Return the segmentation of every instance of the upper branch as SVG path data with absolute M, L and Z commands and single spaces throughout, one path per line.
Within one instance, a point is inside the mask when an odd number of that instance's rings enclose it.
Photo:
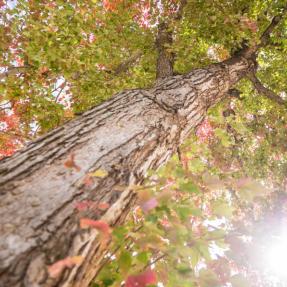
M 177 12 L 170 17 L 169 21 L 164 21 L 158 25 L 158 32 L 156 40 L 156 46 L 158 53 L 156 69 L 156 79 L 162 79 L 171 76 L 174 74 L 173 68 L 175 60 L 175 56 L 174 52 L 168 50 L 168 48 L 172 45 L 173 41 L 173 32 L 170 25 L 173 20 L 178 21 L 182 20 L 184 9 L 187 3 L 187 0 L 181 0 L 179 4 Z
M 248 79 L 253 83 L 254 87 L 259 93 L 264 95 L 265 96 L 281 105 L 286 105 L 286 102 L 279 96 L 271 90 L 270 89 L 265 87 L 256 76 L 254 71 L 251 71 L 247 76 Z
M 258 49 L 259 48 L 263 47 L 267 45 L 270 39 L 270 36 L 271 34 L 279 23 L 280 23 L 287 11 L 287 4 L 283 9 L 282 13 L 281 14 L 274 17 L 269 25 L 263 33 L 260 39 L 260 44 L 258 45 Z
M 158 53 L 156 69 L 156 78 L 158 79 L 162 79 L 173 75 L 174 55 L 174 53 L 173 53 L 168 50 L 168 46 L 171 46 L 173 41 L 172 35 L 172 31 L 170 31 L 168 25 L 164 22 L 159 24 L 158 29 L 158 34 L 156 40 L 156 45 Z
M 283 9 L 282 13 L 281 14 L 274 17 L 271 22 L 261 35 L 259 43 L 255 45 L 249 46 L 244 45 L 242 49 L 240 50 L 238 54 L 246 58 L 256 58 L 256 54 L 259 49 L 269 44 L 271 34 L 281 21 L 284 17 L 287 11 L 287 4 Z

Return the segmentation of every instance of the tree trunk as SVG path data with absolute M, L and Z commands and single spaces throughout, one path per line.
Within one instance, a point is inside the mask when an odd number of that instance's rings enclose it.
M 122 222 L 134 203 L 136 197 L 130 186 L 142 182 L 147 169 L 156 168 L 165 163 L 187 137 L 190 131 L 202 121 L 208 108 L 223 98 L 227 92 L 250 68 L 250 62 L 242 57 L 238 57 L 203 69 L 196 69 L 185 75 L 170 77 L 159 83 L 155 88 L 147 90 L 130 90 L 117 94 L 108 101 L 98 106 L 31 143 L 23 150 L 0 162 L 0 283 L 0 287 L 21 286 L 72 286 L 87 287 L 98 271 L 99 263 L 103 254 L 103 247 L 99 243 L 97 230 L 83 230 L 79 228 L 79 218 L 84 217 L 105 220 L 112 226 Z M 49 278 L 46 266 L 66 257 L 81 255 L 86 259 L 81 265 L 64 271 L 59 278 Z M 91 200 L 99 203 L 106 202 L 110 204 L 110 208 L 106 211 L 91 212 L 87 211 L 79 212 L 74 204 L 83 200 Z M 97 178 L 90 184 L 85 184 L 85 175 L 98 169 L 104 170 L 109 174 L 103 178 Z

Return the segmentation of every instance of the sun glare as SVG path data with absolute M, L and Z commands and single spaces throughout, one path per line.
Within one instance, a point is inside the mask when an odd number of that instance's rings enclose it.
M 285 235 L 281 237 L 271 241 L 271 242 L 268 248 L 267 246 L 266 255 L 266 261 L 265 263 L 267 271 L 272 276 L 279 277 L 277 278 L 281 280 L 279 281 L 284 281 L 284 283 L 287 283 L 287 234 L 285 234 Z

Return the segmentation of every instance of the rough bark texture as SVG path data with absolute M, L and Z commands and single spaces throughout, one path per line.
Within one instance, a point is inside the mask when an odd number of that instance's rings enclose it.
M 158 53 L 157 61 L 156 74 L 156 78 L 159 79 L 163 79 L 167 77 L 169 77 L 173 75 L 174 56 L 174 52 L 170 52 L 168 48 L 172 45 L 173 40 L 172 37 L 172 33 L 169 29 L 167 23 L 161 23 L 158 29 L 158 33 L 156 41 L 156 45 Z
M 103 250 L 95 230 L 80 230 L 78 223 L 80 217 L 101 218 L 113 226 L 124 220 L 125 216 L 135 201 L 135 194 L 129 186 L 141 182 L 147 170 L 158 167 L 167 161 L 180 144 L 185 140 L 191 130 L 201 122 L 208 108 L 223 98 L 227 91 L 250 70 L 251 63 L 243 57 L 237 57 L 223 63 L 210 66 L 205 69 L 198 69 L 182 76 L 168 77 L 151 90 L 130 90 L 118 94 L 108 101 L 86 112 L 81 116 L 31 143 L 23 150 L 11 157 L 0 161 L 0 287 L 15 286 L 73 286 L 86 287 L 97 273 Z M 56 280 L 48 277 L 47 266 L 60 259 L 81 254 L 86 259 L 81 265 L 65 271 Z M 97 202 L 108 202 L 111 207 L 104 213 L 78 212 L 74 207 L 75 203 L 87 199 Z M 108 176 L 94 180 L 93 186 L 86 186 L 84 182 L 85 174 L 102 168 L 108 172 Z M 79 170 L 65 167 L 65 163 L 73 153 Z

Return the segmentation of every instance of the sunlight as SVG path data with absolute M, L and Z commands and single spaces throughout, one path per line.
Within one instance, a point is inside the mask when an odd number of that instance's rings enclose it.
M 268 273 L 271 275 L 278 277 L 282 280 L 284 278 L 286 281 L 287 277 L 286 267 L 287 265 L 287 234 L 284 234 L 284 236 L 277 238 L 273 241 L 271 243 L 268 247 L 266 251 L 266 262 L 265 262 Z

